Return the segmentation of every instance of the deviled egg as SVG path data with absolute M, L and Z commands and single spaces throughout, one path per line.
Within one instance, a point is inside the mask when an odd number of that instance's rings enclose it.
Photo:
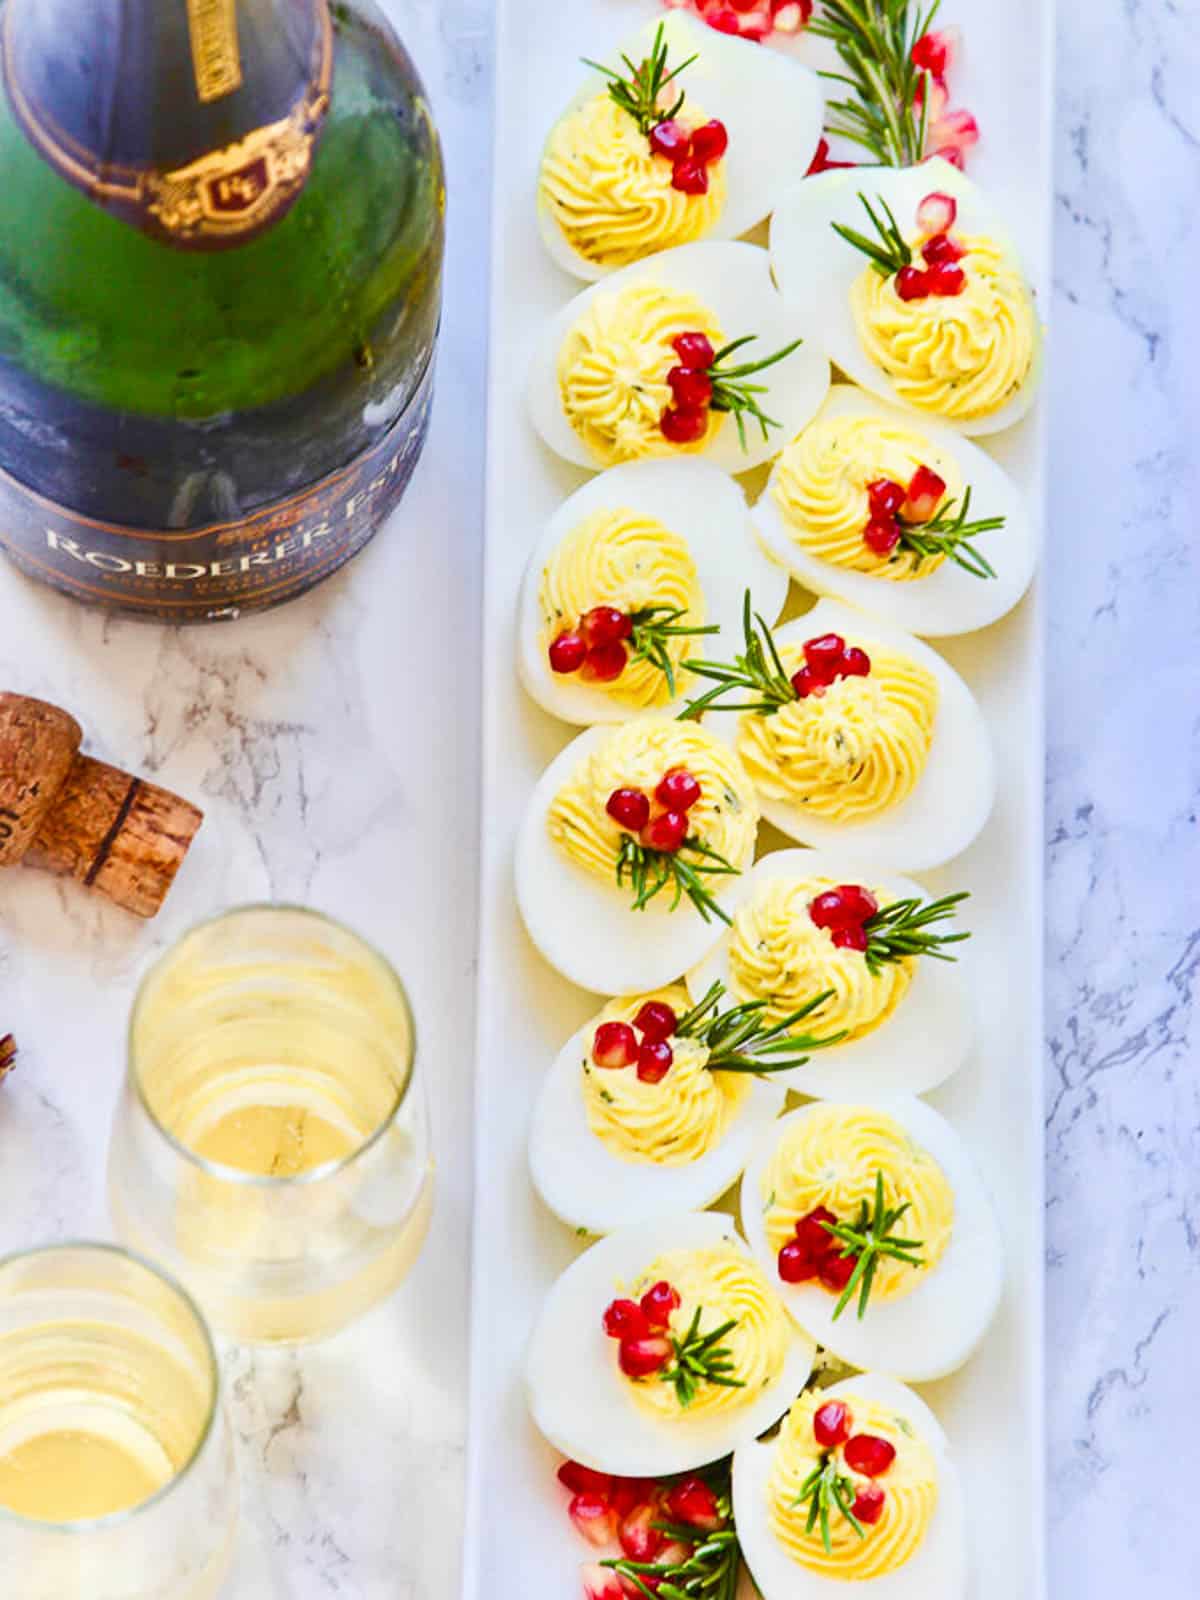
M 916 1382 L 940 1378 L 961 1366 L 975 1350 L 995 1315 L 1004 1283 L 1003 1249 L 996 1214 L 970 1156 L 952 1127 L 923 1101 L 897 1095 L 868 1104 L 820 1101 L 787 1115 L 764 1133 L 742 1179 L 741 1216 L 746 1239 L 799 1325 L 848 1364 Z
M 530 937 L 547 961 L 574 983 L 601 994 L 624 995 L 664 987 L 701 959 L 717 938 L 742 896 L 744 877 L 753 857 L 760 816 L 754 787 L 735 751 L 714 734 L 694 723 L 646 715 L 619 725 L 587 729 L 558 755 L 537 785 L 518 839 L 515 869 L 516 896 Z
M 737 637 L 745 588 L 751 590 L 757 610 L 774 620 L 782 609 L 789 585 L 785 570 L 764 553 L 754 533 L 740 485 L 707 462 L 661 460 L 616 467 L 586 482 L 554 513 L 534 550 L 523 582 L 518 627 L 518 664 L 526 689 L 549 714 L 580 724 L 619 721 L 640 710 L 666 710 L 695 685 L 683 663 L 710 648 L 707 640 L 719 632 Z
M 637 460 L 701 455 L 726 471 L 743 472 L 763 463 L 820 409 L 830 383 L 829 361 L 817 343 L 800 341 L 774 285 L 767 251 L 741 241 L 684 245 L 625 268 L 581 293 L 549 321 L 533 352 L 528 391 L 531 420 L 547 444 L 567 461 L 596 470 Z
M 645 27 L 600 62 L 586 62 L 588 74 L 548 137 L 539 172 L 538 215 L 546 246 L 557 263 L 577 276 L 592 280 L 658 251 L 704 238 L 735 239 L 770 214 L 779 184 L 772 162 L 762 160 L 763 148 L 782 148 L 803 167 L 818 145 L 824 101 L 816 74 L 796 61 L 714 31 L 678 12 Z
M 729 1218 L 704 1212 L 624 1229 L 593 1245 L 560 1276 L 544 1303 L 527 1355 L 525 1380 L 534 1422 L 557 1450 L 594 1471 L 629 1477 L 654 1477 L 689 1471 L 724 1457 L 774 1424 L 809 1378 L 816 1349 L 810 1339 L 794 1327 L 765 1272 L 752 1258 Z
M 944 1432 L 927 1404 L 906 1386 L 881 1375 L 864 1372 L 829 1387 L 801 1394 L 773 1438 L 740 1447 L 733 1461 L 733 1497 L 740 1545 L 762 1600 L 816 1600 L 845 1592 L 847 1583 L 876 1600 L 965 1600 L 968 1566 L 964 1495 Z
M 996 621 L 1019 601 L 1031 580 L 1036 558 L 1036 538 L 1030 512 L 1017 485 L 991 456 L 954 431 L 909 414 L 851 385 L 835 385 L 818 415 L 788 443 L 774 465 L 766 491 L 754 507 L 753 518 L 766 548 L 807 588 L 862 607 L 918 635 L 941 636 L 968 632 Z
M 1041 371 L 1041 331 L 1030 284 L 1016 249 L 988 201 L 977 186 L 942 158 L 906 168 L 860 167 L 805 178 L 781 202 L 771 222 L 771 251 L 775 278 L 799 328 L 856 383 L 912 412 L 967 434 L 993 433 L 1013 424 L 1029 409 Z
M 829 997 L 794 1026 L 803 1034 L 835 1039 L 781 1078 L 787 1088 L 813 1097 L 866 1099 L 897 1094 L 925 1094 L 961 1067 L 974 1039 L 974 1015 L 969 987 L 956 955 L 967 933 L 956 925 L 957 896 L 935 897 L 913 881 L 891 873 L 865 872 L 841 856 L 812 850 L 782 850 L 761 858 L 750 873 L 747 893 L 719 943 L 688 976 L 689 993 L 697 1000 L 719 981 L 732 1005 L 762 1002 L 764 1025 L 776 1024 L 822 993 Z
M 807 613 L 775 631 L 746 616 L 741 655 L 695 663 L 694 675 L 715 681 L 715 687 L 692 699 L 693 713 L 731 740 L 758 791 L 766 819 L 790 837 L 809 846 L 844 849 L 862 865 L 916 872 L 940 865 L 966 849 L 987 822 L 995 796 L 995 762 L 986 722 L 967 684 L 931 647 L 889 624 L 826 598 Z

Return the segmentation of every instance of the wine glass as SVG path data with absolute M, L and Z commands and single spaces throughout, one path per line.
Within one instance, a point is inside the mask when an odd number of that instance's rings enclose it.
M 260 905 L 234 910 L 192 929 L 145 977 L 130 1022 L 127 1072 L 110 1146 L 109 1199 L 119 1237 L 167 1264 L 190 1287 L 218 1329 L 244 1342 L 306 1343 L 337 1331 L 390 1293 L 411 1269 L 427 1233 L 433 1189 L 426 1106 L 415 1072 L 415 1029 L 405 989 L 385 959 L 346 927 L 318 913 L 292 906 Z
M 0 1259 L 0 1588 L 15 1600 L 213 1600 L 231 1565 L 237 1522 L 237 1483 L 230 1438 L 220 1403 L 218 1368 L 211 1338 L 199 1311 L 184 1290 L 150 1264 L 115 1246 L 71 1242 Z

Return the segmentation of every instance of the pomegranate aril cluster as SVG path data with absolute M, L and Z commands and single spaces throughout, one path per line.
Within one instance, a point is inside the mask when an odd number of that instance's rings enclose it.
M 673 1357 L 673 1345 L 668 1333 L 671 1315 L 681 1304 L 677 1291 L 667 1282 L 661 1280 L 645 1292 L 639 1301 L 623 1298 L 613 1300 L 603 1315 L 603 1332 L 619 1344 L 618 1360 L 622 1372 L 631 1379 L 647 1378 L 661 1372 Z
M 652 128 L 648 136 L 649 145 L 653 155 L 669 160 L 672 164 L 672 188 L 688 195 L 701 195 L 707 192 L 709 185 L 708 168 L 723 157 L 728 147 L 728 131 L 721 121 L 714 119 L 690 131 L 677 121 L 668 118 Z
M 604 1474 L 568 1460 L 558 1468 L 557 1478 L 571 1496 L 567 1512 L 580 1535 L 598 1550 L 618 1544 L 625 1559 L 641 1564 L 679 1565 L 688 1559 L 695 1547 L 727 1524 L 716 1493 L 704 1479 L 696 1474 L 669 1482 Z M 643 1594 L 609 1568 L 596 1564 L 583 1568 L 584 1593 L 588 1600 L 626 1600 Z M 694 1542 L 666 1534 L 659 1525 L 669 1523 L 677 1530 L 695 1530 Z M 641 1574 L 641 1582 L 657 1593 L 657 1581 L 652 1573 Z
M 795 1284 L 816 1280 L 829 1291 L 839 1293 L 845 1288 L 856 1264 L 854 1256 L 841 1256 L 842 1245 L 828 1230 L 825 1224 L 834 1225 L 838 1220 L 834 1213 L 823 1207 L 818 1207 L 797 1220 L 794 1236 L 781 1248 L 777 1260 L 779 1276 L 784 1283 Z
M 930 103 L 925 112 L 927 120 L 926 146 L 929 156 L 940 156 L 961 170 L 965 168 L 967 152 L 980 140 L 978 122 L 970 111 L 962 108 L 950 108 L 948 75 L 958 48 L 957 29 L 930 30 L 915 41 L 911 54 L 912 61 L 922 75 L 918 82 L 914 102 L 919 110 L 924 106 L 924 73 L 928 72 L 932 78 Z
M 648 1000 L 639 1010 L 632 1023 L 606 1022 L 597 1028 L 592 1047 L 592 1061 L 599 1069 L 612 1070 L 636 1065 L 639 1081 L 657 1084 L 668 1074 L 675 1057 L 669 1041 L 675 1032 L 678 1020 L 671 1007 L 662 1002 Z
M 805 665 L 791 676 L 791 685 L 799 699 L 822 695 L 839 678 L 870 675 L 871 667 L 870 657 L 861 648 L 847 646 L 843 637 L 831 632 L 806 641 L 803 647 Z
M 775 35 L 792 36 L 799 32 L 810 19 L 814 0 L 664 0 L 668 8 L 690 10 L 719 32 L 756 42 L 765 42 Z
M 859 1476 L 871 1480 L 858 1486 L 852 1511 L 857 1521 L 872 1526 L 880 1520 L 886 1501 L 886 1493 L 874 1480 L 886 1474 L 895 1459 L 896 1451 L 890 1442 L 878 1436 L 852 1433 L 853 1419 L 850 1409 L 843 1401 L 827 1401 L 815 1411 L 813 1422 L 814 1437 L 821 1450 L 828 1452 L 840 1451 L 844 1465 Z
M 957 202 L 949 195 L 936 192 L 928 195 L 921 201 L 917 211 L 918 225 L 925 236 L 920 248 L 924 266 L 909 265 L 901 268 L 894 278 L 895 290 L 900 299 L 907 302 L 935 297 L 957 297 L 966 289 L 966 273 L 959 263 L 966 251 L 949 233 L 957 217 Z
M 709 413 L 713 390 L 710 370 L 715 360 L 716 353 L 710 340 L 702 332 L 686 332 L 673 339 L 672 346 L 680 360 L 667 372 L 667 381 L 672 393 L 672 404 L 664 410 L 660 419 L 660 431 L 672 444 L 687 444 L 697 442 L 705 436 L 709 425 Z
M 894 480 L 882 478 L 871 481 L 866 487 L 870 514 L 863 533 L 864 544 L 879 557 L 890 556 L 899 544 L 902 536 L 900 517 L 910 524 L 925 524 L 935 516 L 946 491 L 946 481 L 932 469 L 922 464 L 916 470 L 906 488 Z
M 866 924 L 879 912 L 878 900 L 869 890 L 859 885 L 843 884 L 816 896 L 809 906 L 810 917 L 815 926 L 831 933 L 832 941 L 835 947 L 865 952 L 870 941 Z
M 638 835 L 639 841 L 645 848 L 668 854 L 676 854 L 686 841 L 689 830 L 688 813 L 701 799 L 700 783 L 685 768 L 670 769 L 656 787 L 653 800 L 641 789 L 623 788 L 613 791 L 606 803 L 606 812 L 622 829 Z
M 576 628 L 565 630 L 557 635 L 547 649 L 551 671 L 561 675 L 580 673 L 583 678 L 603 682 L 614 681 L 623 672 L 628 660 L 627 642 L 634 632 L 632 615 L 612 606 L 595 606 L 585 614 Z

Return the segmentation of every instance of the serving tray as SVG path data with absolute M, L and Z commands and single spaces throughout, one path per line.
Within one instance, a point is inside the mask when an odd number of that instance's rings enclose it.
M 525 1345 L 547 1287 L 580 1249 L 580 1241 L 545 1210 L 531 1186 L 525 1161 L 528 1125 L 536 1088 L 564 1040 L 596 1010 L 596 1001 L 559 978 L 535 953 L 517 915 L 512 876 L 513 839 L 535 780 L 575 731 L 543 714 L 521 690 L 514 667 L 517 596 L 528 554 L 547 517 L 587 475 L 554 458 L 538 441 L 524 413 L 523 385 L 530 349 L 544 321 L 582 287 L 551 264 L 538 237 L 534 182 L 542 142 L 577 79 L 580 54 L 598 57 L 658 9 L 655 0 L 498 0 L 483 693 L 482 863 L 476 1130 L 472 1388 L 465 1600 L 574 1600 L 587 1550 L 569 1524 L 554 1473 L 558 1459 L 528 1419 L 520 1376 Z M 1002 1214 L 1009 1277 L 1001 1313 L 983 1345 L 963 1372 L 922 1388 L 950 1435 L 968 1495 L 974 1600 L 1037 1600 L 1044 1595 L 1042 1028 L 1043 716 L 1043 605 L 1038 581 L 1015 613 L 981 633 L 936 644 L 976 692 L 994 737 L 1000 777 L 996 811 L 978 842 L 947 869 L 922 875 L 934 893 L 969 888 L 972 962 L 982 1018 L 980 1043 L 963 1072 L 927 1099 L 952 1121 L 974 1153 Z M 977 113 L 984 137 L 969 166 L 1018 237 L 1043 309 L 1048 301 L 1051 182 L 1052 0 L 945 0 L 940 25 L 960 24 L 966 46 L 953 76 L 954 100 Z M 1012 471 L 1036 509 L 1044 506 L 1045 392 L 1018 427 L 980 442 Z

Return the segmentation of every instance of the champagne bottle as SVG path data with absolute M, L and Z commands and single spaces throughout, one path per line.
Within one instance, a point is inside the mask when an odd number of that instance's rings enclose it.
M 0 11 L 0 542 L 22 570 L 84 600 L 134 615 L 189 621 L 226 618 L 292 598 L 332 572 L 363 547 L 400 498 L 425 438 L 440 304 L 445 192 L 439 144 L 421 84 L 402 45 L 369 0 L 3 0 Z

